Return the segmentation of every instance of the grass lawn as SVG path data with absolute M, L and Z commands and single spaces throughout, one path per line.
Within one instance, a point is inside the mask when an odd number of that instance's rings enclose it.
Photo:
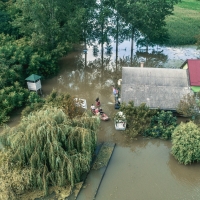
M 167 27 L 169 32 L 170 38 L 168 45 L 183 45 L 194 44 L 196 43 L 196 39 L 195 37 L 196 35 L 200 35 L 200 1 L 194 0 L 184 0 L 178 4 L 174 7 L 174 15 L 167 17 L 166 21 L 167 23 Z

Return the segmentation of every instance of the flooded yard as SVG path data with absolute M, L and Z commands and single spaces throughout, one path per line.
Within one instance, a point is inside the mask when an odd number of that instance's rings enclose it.
M 100 188 L 96 200 L 106 199 L 109 200 L 115 199 L 120 200 L 120 199 L 129 200 L 129 199 L 136 200 L 144 200 L 148 199 L 161 200 L 159 199 L 167 200 L 171 199 L 176 200 L 183 200 L 194 199 L 196 200 L 200 198 L 200 165 L 184 166 L 178 164 L 170 154 L 170 141 L 148 140 L 142 139 L 133 142 L 129 147 L 123 147 L 119 145 L 116 146 L 114 153 Z M 83 200 L 87 198 L 79 198 Z
M 196 200 L 200 199 L 200 164 L 193 164 L 188 166 L 180 165 L 173 157 L 170 153 L 171 142 L 155 139 L 148 139 L 140 137 L 133 139 L 128 138 L 122 131 L 116 131 L 114 127 L 113 115 L 117 112 L 114 108 L 114 99 L 111 87 L 114 83 L 116 85 L 117 81 L 121 76 L 120 68 L 123 66 L 129 66 L 129 58 L 130 50 L 127 43 L 123 43 L 119 48 L 119 63 L 117 67 L 114 58 L 115 53 L 108 55 L 102 58 L 101 55 L 94 56 L 91 48 L 88 49 L 87 55 L 83 53 L 81 49 L 78 49 L 60 61 L 60 69 L 59 74 L 52 78 L 42 82 L 43 96 L 48 95 L 54 88 L 64 92 L 68 92 L 73 96 L 86 99 L 88 108 L 94 103 L 96 98 L 100 97 L 101 106 L 106 114 L 111 118 L 108 122 L 102 121 L 100 127 L 98 134 L 98 142 L 111 142 L 116 143 L 116 146 L 98 191 L 96 198 L 98 200 L 154 200 Z M 166 67 L 179 68 L 182 63 L 187 59 L 198 58 L 200 54 L 194 47 L 189 47 L 173 48 L 169 47 L 160 49 L 161 53 L 140 53 L 138 57 L 137 63 L 144 61 L 144 66 Z M 92 200 L 94 196 L 94 192 L 98 185 L 102 170 L 102 169 L 92 173 L 78 196 L 78 200 Z M 9 125 L 13 126 L 20 120 L 19 115 L 14 115 Z M 88 60 L 85 60 L 86 55 Z

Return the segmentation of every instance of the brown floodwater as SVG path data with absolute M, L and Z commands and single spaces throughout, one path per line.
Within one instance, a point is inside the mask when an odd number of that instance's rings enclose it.
M 53 89 L 57 89 L 63 92 L 67 92 L 76 97 L 87 99 L 87 106 L 89 110 L 92 103 L 94 105 L 96 97 L 100 97 L 101 106 L 106 114 L 110 117 L 109 121 L 102 121 L 98 133 L 98 142 L 115 142 L 116 146 L 96 197 L 97 200 L 110 200 L 114 199 L 119 200 L 161 200 L 159 199 L 168 200 L 196 200 L 200 199 L 200 164 L 193 164 L 188 166 L 180 165 L 173 157 L 170 153 L 171 146 L 171 142 L 155 139 L 148 139 L 140 137 L 133 139 L 128 138 L 123 131 L 116 131 L 114 128 L 113 116 L 118 111 L 114 109 L 114 99 L 111 87 L 113 84 L 117 85 L 117 80 L 121 78 L 121 66 L 130 66 L 130 43 L 128 41 L 119 46 L 119 61 L 116 66 L 115 60 L 114 45 L 112 54 L 104 54 L 103 59 L 100 54 L 100 50 L 94 56 L 92 47 L 88 48 L 87 54 L 84 54 L 81 48 L 76 50 L 72 53 L 60 60 L 60 69 L 58 74 L 50 79 L 42 81 L 43 96 L 48 95 Z M 182 63 L 187 59 L 196 59 L 200 54 L 195 47 L 167 47 L 156 49 L 156 52 L 152 50 L 148 53 L 134 51 L 134 65 L 138 66 L 141 61 L 145 61 L 144 66 L 149 67 L 166 67 L 179 68 Z M 94 192 L 97 187 L 102 171 L 97 171 L 90 174 L 88 179 L 78 197 L 78 200 L 92 200 L 94 196 Z M 19 113 L 12 116 L 9 125 L 14 126 L 19 122 L 20 118 Z

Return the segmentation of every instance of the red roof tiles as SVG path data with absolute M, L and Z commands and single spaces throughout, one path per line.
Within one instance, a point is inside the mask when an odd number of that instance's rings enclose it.
M 190 85 L 193 86 L 200 86 L 200 59 L 189 59 L 187 60 L 188 64 L 188 68 L 190 81 Z

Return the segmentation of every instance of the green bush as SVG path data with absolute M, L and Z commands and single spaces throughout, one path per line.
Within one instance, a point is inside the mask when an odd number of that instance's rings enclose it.
M 144 133 L 144 136 L 148 136 L 156 138 L 169 139 L 171 138 L 171 135 L 174 130 L 175 129 L 177 125 L 177 121 L 176 117 L 173 116 L 172 112 L 168 111 L 166 112 L 162 110 L 161 112 L 157 112 L 157 114 L 152 117 L 150 125 L 150 129 L 149 127 Z
M 175 130 L 172 134 L 172 151 L 171 149 L 172 154 L 180 163 L 185 164 L 185 165 L 190 164 L 196 161 L 200 161 L 200 130 L 197 125 L 196 125 L 192 122 L 191 122 L 184 124 L 185 123 L 181 123 Z
M 185 117 L 190 117 L 195 116 L 196 118 L 199 114 L 200 106 L 199 97 L 200 99 L 200 92 L 199 92 L 194 95 L 195 94 L 188 94 L 184 96 L 183 97 L 180 101 L 177 107 L 177 109 L 176 109 L 179 114 Z
M 28 98 L 27 97 L 26 105 L 27 105 L 23 110 L 21 114 L 22 114 L 22 118 L 24 116 L 26 116 L 32 112 L 40 110 L 41 108 L 45 106 L 49 106 L 56 107 L 62 109 L 65 114 L 66 114 L 72 119 L 76 116 L 80 116 L 83 114 L 84 110 L 81 108 L 76 106 L 75 101 L 74 103 L 74 98 L 67 93 L 59 93 L 58 91 L 54 90 L 53 90 L 50 95 L 49 95 L 44 99 L 43 99 L 34 92 L 31 92 Z
M 40 109 L 44 104 L 45 100 L 40 97 L 36 92 L 30 92 L 29 96 L 28 97 L 26 102 L 26 106 L 21 113 L 22 116 L 26 116 L 30 113 L 34 111 L 36 111 Z
M 9 114 L 16 108 L 23 107 L 21 106 L 25 105 L 26 99 L 28 98 L 29 92 L 27 89 L 22 88 L 18 82 L 15 82 L 13 86 L 7 87 L 4 88 L 0 90 L 0 124 L 2 124 L 8 121 L 9 117 Z
M 134 102 L 132 101 L 127 104 L 122 104 L 120 108 L 120 111 L 122 111 L 126 117 L 127 122 L 127 126 L 126 133 L 132 137 L 134 137 L 139 134 L 143 134 L 143 133 L 148 126 L 149 128 L 150 120 L 151 122 L 151 117 L 158 111 L 156 110 L 150 110 L 148 106 L 147 107 L 145 103 L 143 103 L 139 106 L 134 106 Z

